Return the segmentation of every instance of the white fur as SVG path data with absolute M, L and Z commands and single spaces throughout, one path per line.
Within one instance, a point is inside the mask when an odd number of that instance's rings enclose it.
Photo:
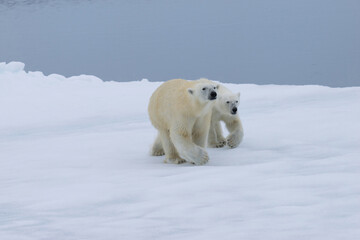
M 151 154 L 156 156 L 165 155 L 165 162 L 182 163 L 186 161 L 191 162 L 197 165 L 205 164 L 209 158 L 205 150 L 207 138 L 209 130 L 212 110 L 215 100 L 209 99 L 212 92 L 216 92 L 218 88 L 216 84 L 206 79 L 201 79 L 194 81 L 189 81 L 181 79 L 175 79 L 163 83 L 151 96 L 148 109 L 151 122 L 158 131 L 158 135 L 153 145 Z
M 232 115 L 232 110 L 234 107 L 238 108 L 239 103 L 240 93 L 234 94 L 228 89 L 222 85 L 220 85 L 218 91 L 218 97 L 212 111 L 211 123 L 209 132 L 208 141 L 208 147 L 214 147 L 219 148 L 227 145 L 231 148 L 237 147 L 241 142 L 243 138 L 244 133 L 241 121 L 237 113 Z M 224 122 L 230 134 L 225 138 L 223 136 L 220 121 Z

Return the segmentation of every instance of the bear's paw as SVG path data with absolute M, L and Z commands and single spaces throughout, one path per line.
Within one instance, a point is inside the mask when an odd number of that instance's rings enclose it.
M 203 149 L 199 147 L 198 146 L 196 153 L 196 155 L 192 156 L 191 161 L 193 163 L 196 165 L 202 165 L 206 164 L 209 160 L 209 157 L 207 152 Z
M 161 156 L 165 155 L 165 153 L 163 149 L 152 149 L 152 151 L 151 155 L 154 156 Z
M 164 163 L 180 164 L 182 164 L 186 162 L 187 161 L 181 158 L 170 159 L 166 158 L 164 161 Z
M 164 149 L 163 148 L 161 142 L 157 141 L 156 141 L 151 150 L 151 155 L 154 156 L 161 156 L 165 155 Z

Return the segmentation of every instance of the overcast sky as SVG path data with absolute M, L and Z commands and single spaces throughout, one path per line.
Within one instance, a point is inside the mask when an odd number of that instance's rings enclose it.
M 83 74 L 96 75 L 104 80 L 131 81 L 147 78 L 151 81 L 163 81 L 174 78 L 194 79 L 204 77 L 225 82 L 267 84 L 317 84 L 331 86 L 360 86 L 360 0 L 235 0 L 231 1 L 207 0 L 181 0 L 174 1 L 162 0 L 150 1 L 146 0 L 60 1 L 49 1 L 0 1 L 0 61 L 23 61 L 26 65 L 26 70 L 34 71 L 39 70 L 46 74 L 55 73 L 67 76 Z

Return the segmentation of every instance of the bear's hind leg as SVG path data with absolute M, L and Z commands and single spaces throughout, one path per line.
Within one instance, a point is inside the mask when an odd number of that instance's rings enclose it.
M 162 145 L 164 150 L 165 156 L 166 157 L 164 161 L 166 163 L 171 163 L 180 164 L 186 162 L 186 161 L 179 156 L 177 151 L 174 145 L 171 140 L 169 135 L 169 131 L 159 131 L 159 135 L 161 139 Z
M 165 154 L 162 144 L 160 135 L 159 132 L 152 147 L 151 151 L 151 155 L 154 156 L 161 156 L 165 155 Z

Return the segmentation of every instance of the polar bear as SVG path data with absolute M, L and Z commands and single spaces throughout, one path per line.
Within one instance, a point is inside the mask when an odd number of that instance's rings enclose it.
M 237 110 L 239 103 L 240 93 L 235 94 L 233 93 L 223 85 L 219 85 L 218 90 L 218 97 L 213 108 L 209 133 L 208 140 L 208 146 L 218 148 L 223 147 L 227 144 L 230 148 L 234 148 L 238 146 L 241 142 L 243 138 L 244 133 L 242 124 L 240 119 L 237 114 Z M 229 133 L 226 139 L 223 136 L 220 121 L 224 121 L 227 129 L 228 129 Z
M 152 124 L 158 131 L 158 135 L 152 147 L 151 154 L 155 156 L 165 155 L 165 162 L 177 163 L 178 164 L 187 161 L 199 165 L 205 164 L 209 158 L 205 148 L 210 125 L 212 109 L 217 95 L 217 85 L 211 81 L 206 79 L 201 79 L 192 81 L 180 79 L 174 79 L 166 82 L 159 86 L 151 96 L 148 108 L 149 116 Z

